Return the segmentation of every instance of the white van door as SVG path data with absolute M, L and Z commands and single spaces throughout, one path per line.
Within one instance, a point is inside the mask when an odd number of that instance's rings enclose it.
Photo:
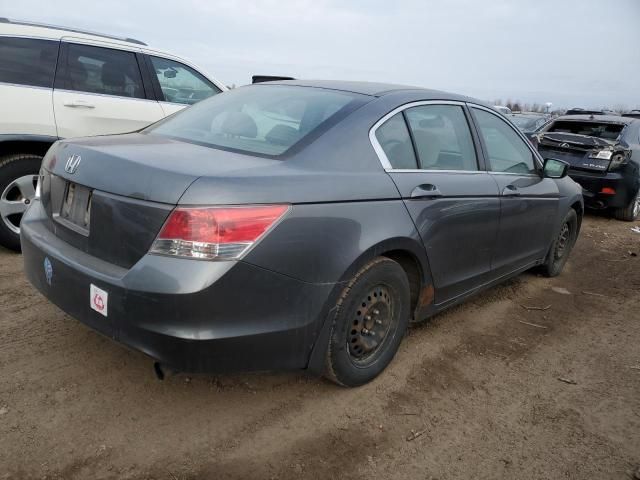
M 0 135 L 7 134 L 56 136 L 56 131 L 52 105 L 52 91 L 59 45 L 59 41 L 51 40 L 0 36 Z
M 63 138 L 72 137 L 122 133 L 136 131 L 164 117 L 164 113 L 158 102 L 145 92 L 138 60 L 134 52 L 120 49 L 65 42 L 56 78 L 53 100 L 58 136 Z

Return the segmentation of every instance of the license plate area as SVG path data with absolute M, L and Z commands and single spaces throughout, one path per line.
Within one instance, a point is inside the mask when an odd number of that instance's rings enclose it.
M 67 182 L 64 195 L 59 214 L 53 216 L 54 218 L 65 226 L 85 236 L 89 236 L 90 224 L 92 190 L 86 187 L 71 182 Z

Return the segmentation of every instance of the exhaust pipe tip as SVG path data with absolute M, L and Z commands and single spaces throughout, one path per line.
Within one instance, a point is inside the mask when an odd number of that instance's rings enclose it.
M 154 362 L 153 366 L 154 372 L 158 380 L 164 380 L 165 376 L 165 373 L 163 369 L 161 364 L 158 362 Z

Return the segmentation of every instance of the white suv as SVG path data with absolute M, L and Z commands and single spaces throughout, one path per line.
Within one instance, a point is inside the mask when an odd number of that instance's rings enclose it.
M 225 90 L 225 86 L 190 63 L 175 56 L 149 49 L 144 42 L 128 38 L 120 38 L 66 28 L 0 19 L 0 245 L 19 251 L 19 227 L 22 214 L 33 197 L 41 160 L 52 143 L 61 138 L 121 133 L 137 130 L 198 101 Z

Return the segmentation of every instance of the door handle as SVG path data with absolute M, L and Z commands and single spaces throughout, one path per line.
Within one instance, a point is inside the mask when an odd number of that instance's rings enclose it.
M 62 104 L 67 107 L 78 108 L 78 107 L 83 108 L 95 108 L 95 105 L 92 104 L 86 101 L 80 100 L 75 100 L 71 101 L 66 101 Z
M 516 186 L 512 185 L 508 185 L 503 189 L 502 194 L 502 196 L 506 197 L 510 197 L 521 196 L 520 192 Z
M 440 191 L 435 185 L 431 184 L 421 184 L 414 188 L 410 194 L 410 198 L 414 199 L 425 198 L 431 198 L 440 197 L 443 195 Z

